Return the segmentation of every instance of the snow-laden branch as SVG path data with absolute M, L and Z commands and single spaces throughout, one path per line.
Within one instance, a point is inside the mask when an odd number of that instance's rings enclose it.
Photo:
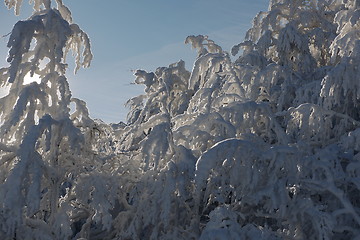
M 126 104 L 130 109 L 127 123 L 109 124 L 91 118 L 85 102 L 72 96 L 65 74 L 67 66 L 63 58 L 71 49 L 75 55 L 76 69 L 89 66 L 92 57 L 89 38 L 77 25 L 71 22 L 71 14 L 61 0 L 56 0 L 57 8 L 51 10 L 50 1 L 32 0 L 36 11 L 30 18 L 15 25 L 9 40 L 9 68 L 0 69 L 0 85 L 9 87 L 9 92 L 0 102 L 0 239 L 39 239 L 207 239 L 356 239 L 360 234 L 360 110 L 359 101 L 360 95 L 358 79 L 360 58 L 358 1 L 319 0 L 271 0 L 267 11 L 263 11 L 256 16 L 244 42 L 235 45 L 232 50 L 235 61 L 208 37 L 202 35 L 186 37 L 186 41 L 199 51 L 191 72 L 185 69 L 185 63 L 181 61 L 151 71 L 135 70 L 135 84 L 144 85 L 145 93 L 130 99 Z M 40 75 L 41 83 L 25 84 L 23 78 L 28 74 Z M 19 9 L 22 1 L 5 1 L 8 7 Z

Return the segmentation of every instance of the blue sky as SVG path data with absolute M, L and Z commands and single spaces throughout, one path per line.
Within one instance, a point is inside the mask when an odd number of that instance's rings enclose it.
M 74 21 L 90 36 L 94 59 L 89 69 L 82 69 L 74 76 L 72 66 L 69 70 L 67 76 L 69 80 L 73 96 L 82 99 L 87 102 L 90 113 L 93 118 L 99 118 L 107 122 L 117 122 L 125 120 L 127 111 L 123 104 L 130 98 L 143 93 L 143 87 L 130 84 L 134 78 L 131 71 L 140 68 L 149 71 L 154 71 L 157 67 L 166 66 L 181 59 L 185 61 L 187 70 L 191 70 L 196 54 L 196 50 L 192 50 L 190 46 L 183 43 L 187 35 L 207 35 L 225 50 L 229 51 L 232 46 L 242 41 L 248 28 L 251 26 L 251 22 L 256 13 L 267 9 L 269 0 L 180 0 L 113 0 L 103 1 L 81 0 L 62 0 L 70 8 Z M 0 5 L 0 36 L 5 35 L 11 31 L 13 25 L 19 20 L 25 19 L 31 15 L 31 9 L 27 7 L 28 1 L 25 0 L 21 15 L 15 17 L 12 10 L 8 11 L 4 5 Z M 0 67 L 7 66 L 6 59 L 7 51 L 6 44 L 7 38 L 2 37 L 0 41 Z M 70 64 L 74 59 L 67 58 Z

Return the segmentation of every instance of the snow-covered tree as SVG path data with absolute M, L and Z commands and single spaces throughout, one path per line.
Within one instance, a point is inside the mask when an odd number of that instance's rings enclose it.
M 75 53 L 77 67 L 90 65 L 91 56 L 88 37 L 72 20 L 70 12 L 60 0 L 55 0 L 56 8 L 51 8 L 52 1 L 33 1 L 35 13 L 29 19 L 16 23 L 9 39 L 9 67 L 1 69 L 1 85 L 10 87 L 9 94 L 0 100 L 1 125 L 0 194 L 0 237 L 7 239 L 287 239 L 357 239 L 360 234 L 360 132 L 358 66 L 360 62 L 359 27 L 359 1 L 339 0 L 271 0 L 267 11 L 261 12 L 257 15 L 243 42 L 234 46 L 231 51 L 236 60 L 207 36 L 200 35 L 187 37 L 185 41 L 199 52 L 190 73 L 182 61 L 149 72 L 142 70 L 135 71 L 135 83 L 145 85 L 145 93 L 126 102 L 130 109 L 127 123 L 107 124 L 90 118 L 84 101 L 72 98 L 65 76 L 65 53 L 71 50 Z M 40 76 L 41 83 L 23 84 L 27 74 Z M 20 10 L 21 1 L 4 1 L 10 7 Z M 68 106 L 75 104 L 73 111 Z
M 88 37 L 77 25 L 72 23 L 70 12 L 60 1 L 56 1 L 57 7 L 51 8 L 51 1 L 34 1 L 34 14 L 29 19 L 17 22 L 13 28 L 8 42 L 9 52 L 8 61 L 11 66 L 1 69 L 1 85 L 9 87 L 8 95 L 0 99 L 1 125 L 0 129 L 1 151 L 1 169 L 0 202 L 1 208 L 0 219 L 0 238 L 5 239 L 67 239 L 73 235 L 72 222 L 76 215 L 71 216 L 67 213 L 75 208 L 71 206 L 70 190 L 81 173 L 90 171 L 84 167 L 94 161 L 89 145 L 90 141 L 84 132 L 88 131 L 93 122 L 82 108 L 80 100 L 72 99 L 65 73 L 67 66 L 64 61 L 66 52 L 72 50 L 76 58 L 77 68 L 89 66 L 92 56 Z M 4 1 L 9 8 L 15 7 L 15 12 L 19 12 L 21 1 Z M 37 75 L 41 82 L 25 83 L 24 78 Z M 70 102 L 75 103 L 77 109 L 71 116 L 70 109 Z
M 182 177 L 191 192 L 190 197 L 185 200 L 187 212 L 181 211 L 182 230 L 167 230 L 162 227 L 163 234 L 158 231 L 163 209 L 150 205 L 145 209 L 152 209 L 160 215 L 149 223 L 142 221 L 147 213 L 142 214 L 136 229 L 139 240 L 148 234 L 149 239 L 170 238 L 188 239 L 192 237 L 206 239 L 239 239 L 247 237 L 253 239 L 279 239 L 286 238 L 309 239 L 355 238 L 358 234 L 359 222 L 358 203 L 351 200 L 358 190 L 355 186 L 359 179 L 352 163 L 357 161 L 351 147 L 344 147 L 344 141 L 356 142 L 354 135 L 359 125 L 356 103 L 356 53 L 356 5 L 339 1 L 271 1 L 267 12 L 261 12 L 255 17 L 253 27 L 249 30 L 244 42 L 237 45 L 231 50 L 235 56 L 242 47 L 244 51 L 234 63 L 230 57 L 205 36 L 190 36 L 185 40 L 198 50 L 198 55 L 188 81 L 187 89 L 182 91 L 188 98 L 187 110 L 175 116 L 168 114 L 168 107 L 155 107 L 161 102 L 152 100 L 153 92 L 133 101 L 138 116 L 152 116 L 152 118 L 143 118 L 137 123 L 130 121 L 130 128 L 141 126 L 135 139 L 145 144 L 139 151 L 148 150 L 148 141 L 154 142 L 155 134 L 159 142 L 167 145 L 161 151 L 169 155 L 156 155 L 153 147 L 154 167 L 161 159 L 175 167 L 181 165 L 173 157 L 180 147 L 187 152 L 187 170 L 177 169 L 178 173 L 195 173 Z M 156 93 L 163 92 L 162 85 L 155 85 L 160 79 L 156 73 L 147 73 L 141 77 L 148 88 L 157 89 Z M 178 207 L 181 196 L 174 181 L 171 193 L 173 205 Z M 157 194 L 145 195 L 159 204 L 165 199 L 162 190 Z M 170 122 L 164 135 L 150 132 L 166 122 Z M 336 50 L 331 50 L 340 39 L 345 43 Z M 160 170 L 160 175 L 166 174 L 172 168 L 168 166 Z M 171 179 L 163 182 L 163 188 L 167 188 Z M 150 111 L 149 105 L 154 105 L 155 111 Z M 141 157 L 139 161 L 148 161 L 146 157 Z M 166 118 L 156 123 L 165 114 Z M 346 77 L 347 85 L 342 83 Z M 169 145 L 163 138 L 170 140 Z M 345 23 L 339 24 L 340 19 Z

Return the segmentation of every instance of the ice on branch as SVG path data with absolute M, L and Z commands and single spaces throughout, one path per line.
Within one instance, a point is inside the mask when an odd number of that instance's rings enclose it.
M 193 48 L 198 49 L 198 56 L 200 56 L 207 53 L 207 52 L 214 53 L 218 53 L 222 52 L 222 50 L 220 46 L 216 44 L 215 43 L 213 40 L 208 39 L 208 36 L 198 35 L 199 36 L 190 35 L 192 36 L 188 36 L 185 41 L 185 44 L 191 44 Z
M 323 0 L 271 0 L 268 9 L 256 15 L 244 41 L 236 44 L 231 51 L 235 61 L 213 41 L 202 35 L 187 37 L 185 41 L 198 51 L 192 70 L 188 71 L 183 60 L 151 71 L 136 70 L 134 83 L 144 85 L 144 93 L 128 100 L 129 113 L 126 123 L 109 124 L 91 118 L 85 102 L 72 96 L 65 74 L 67 67 L 64 59 L 69 50 L 75 55 L 76 69 L 89 66 L 92 58 L 89 37 L 71 19 L 71 13 L 61 0 L 48 1 L 33 0 L 35 12 L 28 20 L 17 22 L 9 38 L 9 67 L 0 69 L 0 85 L 9 87 L 9 93 L 0 100 L 0 239 L 132 239 L 136 240 L 237 239 L 340 239 L 357 239 L 360 234 L 360 104 L 359 65 L 360 61 L 359 26 L 359 1 Z M 29 74 L 36 74 L 41 78 L 41 82 L 26 83 L 23 78 Z M 5 5 L 20 10 L 21 1 L 6 1 Z

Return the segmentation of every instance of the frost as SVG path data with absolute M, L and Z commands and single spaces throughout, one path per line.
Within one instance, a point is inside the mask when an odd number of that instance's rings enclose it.
M 89 66 L 92 58 L 89 37 L 72 20 L 70 11 L 61 0 L 32 0 L 35 12 L 29 19 L 15 24 L 8 43 L 9 50 L 8 67 L 0 69 L 0 85 L 8 89 L 0 100 L 0 239 L 7 239 L 214 239 L 357 239 L 360 234 L 360 112 L 359 67 L 360 58 L 359 29 L 359 1 L 317 0 L 270 0 L 268 11 L 261 12 L 254 18 L 253 27 L 248 31 L 244 42 L 236 44 L 231 51 L 234 60 L 206 35 L 188 36 L 185 41 L 198 51 L 192 70 L 188 71 L 183 60 L 151 71 L 136 70 L 134 83 L 144 85 L 144 93 L 128 100 L 129 113 L 126 123 L 109 124 L 91 118 L 85 101 L 73 97 L 65 74 L 67 69 L 65 58 L 70 50 L 74 56 L 77 69 Z M 5 5 L 19 12 L 21 1 L 6 1 Z M 23 82 L 30 75 L 40 76 L 38 82 Z
M 216 44 L 215 43 L 213 40 L 208 39 L 208 36 L 198 35 L 199 36 L 190 35 L 192 36 L 188 36 L 185 41 L 186 44 L 191 44 L 193 48 L 198 49 L 198 56 L 200 56 L 209 52 L 210 53 L 218 53 L 222 52 L 222 50 L 220 46 Z

